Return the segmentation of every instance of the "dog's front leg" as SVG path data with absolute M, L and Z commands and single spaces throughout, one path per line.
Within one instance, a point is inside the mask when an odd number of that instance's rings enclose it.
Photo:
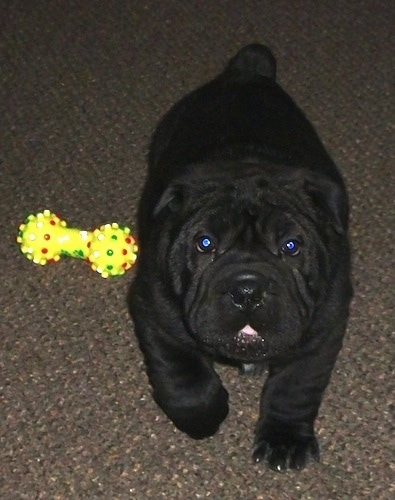
M 314 422 L 318 412 L 323 393 L 329 381 L 332 370 L 342 343 L 342 337 L 334 338 L 329 338 L 318 347 L 305 355 L 286 364 L 273 364 L 269 370 L 269 375 L 262 393 L 260 408 L 260 417 L 257 424 L 253 459 L 258 462 L 267 459 L 270 467 L 280 472 L 288 468 L 295 469 L 305 468 L 309 455 L 319 462 L 319 447 L 314 431 Z
M 149 379 L 152 386 L 154 399 L 179 430 L 184 432 L 193 438 L 200 439 L 211 436 L 216 432 L 228 413 L 228 394 L 209 360 L 203 357 L 197 348 L 194 342 L 185 331 L 182 322 L 173 319 L 170 323 L 169 315 L 164 315 L 169 322 L 166 326 L 157 324 L 151 315 L 139 305 L 139 297 L 131 301 L 131 311 L 134 318 L 136 334 L 139 340 L 141 348 L 144 354 Z
M 162 333 L 156 344 L 144 349 L 148 374 L 153 390 L 154 399 L 179 430 L 183 431 L 193 438 L 200 439 L 213 435 L 218 429 L 222 421 L 226 418 L 228 411 L 228 394 L 210 363 L 197 352 L 190 349 L 185 349 L 182 345 L 169 342 L 166 335 Z

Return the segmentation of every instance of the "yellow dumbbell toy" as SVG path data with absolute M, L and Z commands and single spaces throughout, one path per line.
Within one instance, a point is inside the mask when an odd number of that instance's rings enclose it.
M 131 233 L 130 229 L 117 223 L 107 224 L 91 231 L 87 231 L 68 227 L 66 221 L 62 220 L 56 215 L 48 210 L 44 210 L 43 212 L 29 215 L 24 223 L 20 225 L 17 240 L 24 255 L 30 260 L 37 264 L 44 265 L 50 262 L 57 262 L 63 256 L 83 259 L 89 262 L 93 270 L 97 272 L 104 278 L 123 275 L 135 262 L 137 255 L 137 244 Z

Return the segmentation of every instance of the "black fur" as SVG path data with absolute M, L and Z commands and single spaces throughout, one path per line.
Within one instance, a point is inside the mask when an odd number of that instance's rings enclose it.
M 347 236 L 348 214 L 347 194 L 341 176 L 306 117 L 275 81 L 276 62 L 268 48 L 255 44 L 241 49 L 217 78 L 188 95 L 173 107 L 160 123 L 154 135 L 150 151 L 148 176 L 139 207 L 139 254 L 136 276 L 130 292 L 130 308 L 156 402 L 180 430 L 197 439 L 213 435 L 228 413 L 228 395 L 215 371 L 214 361 L 219 359 L 241 364 L 247 372 L 266 363 L 269 373 L 262 394 L 253 455 L 255 461 L 267 460 L 272 469 L 303 468 L 309 455 L 318 460 L 319 453 L 314 431 L 314 422 L 344 336 L 351 294 L 349 245 Z

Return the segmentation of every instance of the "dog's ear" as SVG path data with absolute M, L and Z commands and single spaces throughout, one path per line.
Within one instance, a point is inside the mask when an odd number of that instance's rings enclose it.
M 305 187 L 306 191 L 311 197 L 317 206 L 329 213 L 332 216 L 333 226 L 336 232 L 343 235 L 347 230 L 348 226 L 348 200 L 346 191 L 341 180 L 337 181 L 332 180 L 325 176 L 321 175 L 317 175 L 313 173 L 309 173 L 305 178 Z
M 202 203 L 202 199 L 215 192 L 222 183 L 222 177 L 220 181 L 214 179 L 209 182 L 205 176 L 201 176 L 201 172 L 198 172 L 192 176 L 188 174 L 178 179 L 167 187 L 160 197 L 153 211 L 153 217 L 157 216 L 166 210 L 171 213 L 180 213 L 184 210 L 194 210 L 196 203 L 198 209 Z
M 162 212 L 167 209 L 173 212 L 177 211 L 181 206 L 184 198 L 183 189 L 182 185 L 175 184 L 168 187 L 163 193 L 155 207 L 153 212 L 153 216 L 156 217 Z

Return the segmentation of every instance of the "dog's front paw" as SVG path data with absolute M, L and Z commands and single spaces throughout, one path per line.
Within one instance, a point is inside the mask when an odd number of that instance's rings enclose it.
M 209 437 L 217 432 L 220 425 L 226 417 L 228 413 L 228 392 L 221 386 L 217 392 L 212 397 L 204 399 L 199 399 L 195 401 L 189 401 L 188 404 L 183 403 L 182 398 L 174 405 L 161 404 L 162 408 L 178 429 L 195 439 L 201 439 Z
M 279 472 L 283 472 L 288 469 L 302 470 L 308 462 L 309 456 L 319 462 L 319 446 L 313 430 L 309 429 L 306 433 L 306 426 L 283 424 L 277 422 L 273 424 L 262 425 L 256 435 L 255 444 L 253 452 L 253 461 L 260 462 L 266 459 L 270 468 Z

